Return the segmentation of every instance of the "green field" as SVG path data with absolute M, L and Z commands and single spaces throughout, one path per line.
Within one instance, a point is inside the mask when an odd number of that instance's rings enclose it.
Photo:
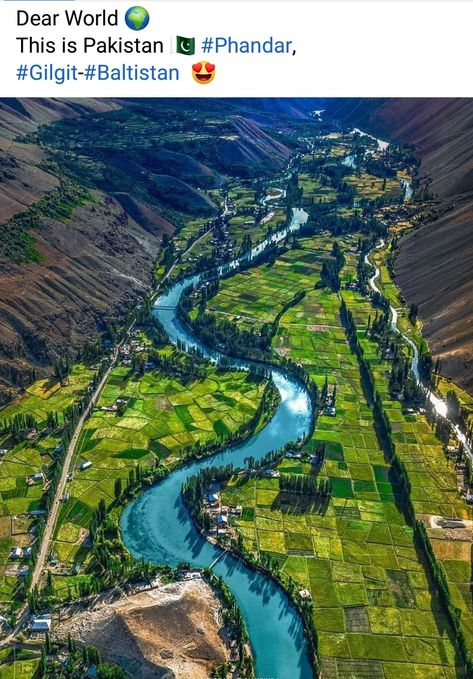
M 20 649 L 11 649 L 7 647 L 0 651 L 0 679 L 30 679 L 35 676 L 39 662 L 39 652 Z
M 73 404 L 76 400 L 85 391 L 95 372 L 82 364 L 75 364 L 68 378 L 68 386 L 62 386 L 55 378 L 39 379 L 26 389 L 25 394 L 0 410 L 0 423 L 6 419 L 13 418 L 15 414 L 20 412 L 32 414 L 39 423 L 45 424 L 48 412 L 56 412 L 60 414 L 69 406 Z
M 327 375 L 330 387 L 337 384 L 336 417 L 321 416 L 307 450 L 313 451 L 317 442 L 326 443 L 326 460 L 319 477 L 331 479 L 334 494 L 325 512 L 316 506 L 303 505 L 289 495 L 279 493 L 277 479 L 251 480 L 245 483 L 231 481 L 222 497 L 224 502 L 245 507 L 238 525 L 247 546 L 257 552 L 265 551 L 277 558 L 283 571 L 311 593 L 315 605 L 314 618 L 319 634 L 320 651 L 326 676 L 366 676 L 367 671 L 377 677 L 456 676 L 456 660 L 445 615 L 427 573 L 423 558 L 413 540 L 413 532 L 404 515 L 405 500 L 377 439 L 371 408 L 366 404 L 356 357 L 350 352 L 339 316 L 340 298 L 333 292 L 312 288 L 329 243 L 319 249 L 320 239 L 300 239 L 303 249 L 287 252 L 271 267 L 263 266 L 225 282 L 209 306 L 216 312 L 231 308 L 234 315 L 253 319 L 253 328 L 272 317 L 300 285 L 309 291 L 303 301 L 283 315 L 274 343 L 277 351 L 303 364 L 312 379 L 322 386 Z M 409 454 L 416 469 L 412 469 L 413 499 L 416 512 L 468 516 L 470 512 L 460 499 L 441 446 L 421 417 L 405 423 L 399 403 L 391 404 L 390 411 L 400 430 L 394 434 L 404 454 Z M 343 290 L 343 294 L 358 319 L 359 307 L 367 315 L 370 304 L 360 295 Z M 289 474 L 311 473 L 311 465 L 284 459 L 279 470 Z M 245 290 L 260 290 L 257 300 L 250 300 Z M 385 381 L 386 366 L 379 366 L 378 372 Z M 457 578 L 464 576 L 459 566 Z
M 0 604 L 8 605 L 18 588 L 19 579 L 17 572 L 20 565 L 27 565 L 29 561 L 9 561 L 10 550 L 14 547 L 24 548 L 32 544 L 34 537 L 30 532 L 32 522 L 27 513 L 39 508 L 44 487 L 42 483 L 27 485 L 27 478 L 35 473 L 42 472 L 47 476 L 50 465 L 54 457 L 54 450 L 60 443 L 59 432 L 52 432 L 40 434 L 32 440 L 16 442 L 8 435 L 0 436 L 0 448 L 8 450 L 0 459 Z M 32 414 L 36 419 L 40 429 L 46 426 L 46 417 L 49 412 L 56 412 L 62 416 L 63 411 L 82 395 L 91 379 L 94 372 L 79 364 L 73 367 L 67 386 L 61 386 L 55 379 L 39 380 L 26 389 L 25 394 L 0 411 L 0 422 L 8 421 L 18 413 Z
M 289 302 L 298 291 L 311 289 L 319 279 L 319 275 L 323 259 L 327 256 L 331 245 L 326 238 L 320 237 L 304 242 L 302 250 L 290 250 L 279 258 L 271 265 L 264 265 L 256 269 L 238 274 L 229 279 L 221 281 L 218 294 L 210 300 L 207 306 L 208 310 L 228 317 L 243 329 L 260 330 L 262 323 L 271 323 L 283 304 Z M 290 319 L 285 316 L 281 323 L 291 323 Z
M 153 466 L 159 461 L 171 467 L 180 463 L 195 445 L 217 442 L 234 433 L 253 416 L 265 387 L 265 382 L 256 383 L 244 372 L 224 372 L 210 367 L 205 378 L 189 381 L 185 384 L 156 370 L 138 378 L 124 365 L 113 370 L 91 417 L 87 420 L 80 437 L 73 463 L 74 478 L 67 486 L 69 498 L 62 506 L 55 535 L 53 550 L 59 563 L 55 572 L 67 572 L 73 564 L 82 562 L 87 554 L 87 529 L 93 512 L 102 497 L 109 504 L 114 498 L 115 479 L 121 478 L 125 485 L 130 468 Z M 128 399 L 124 414 L 100 410 L 114 404 L 117 398 Z M 83 471 L 78 468 L 84 461 L 91 461 L 93 466 Z M 61 587 L 61 577 L 57 586 Z

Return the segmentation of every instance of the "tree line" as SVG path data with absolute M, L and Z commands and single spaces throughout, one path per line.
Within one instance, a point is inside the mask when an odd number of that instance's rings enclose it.
M 305 474 L 281 474 L 279 478 L 279 488 L 280 492 L 293 493 L 316 497 L 326 498 L 331 496 L 332 490 L 332 485 L 330 479 L 321 479 L 319 482 L 316 476 Z

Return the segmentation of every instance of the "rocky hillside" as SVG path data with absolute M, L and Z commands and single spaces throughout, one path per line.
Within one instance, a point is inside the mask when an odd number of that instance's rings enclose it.
M 0 244 L 0 404 L 14 396 L 18 388 L 29 383 L 32 370 L 40 374 L 48 371 L 55 358 L 97 336 L 105 320 L 113 317 L 139 298 L 150 284 L 153 265 L 163 231 L 172 232 L 173 226 L 150 208 L 122 196 L 115 199 L 99 191 L 92 191 L 87 199 L 79 202 L 68 217 L 58 213 L 37 220 L 37 230 L 33 231 L 37 261 L 19 262 L 7 256 L 4 243 Z M 80 104 L 74 102 L 31 100 L 1 100 L 0 108 L 0 224 L 59 191 L 60 179 L 46 168 L 47 151 L 37 145 L 18 142 L 17 137 L 61 118 L 72 118 L 91 110 L 99 113 L 115 108 L 117 104 L 82 100 Z
M 424 324 L 424 332 L 435 355 L 441 357 L 443 373 L 452 378 L 473 394 L 473 278 L 472 273 L 473 241 L 473 99 L 412 99 L 348 100 L 329 101 L 327 107 L 330 114 L 353 123 L 382 137 L 415 145 L 422 159 L 420 170 L 420 181 L 429 181 L 432 193 L 455 204 L 455 208 L 440 219 L 406 236 L 401 242 L 396 264 L 397 281 L 408 301 L 418 304 Z
M 48 374 L 54 361 L 97 337 L 105 328 L 105 324 L 138 300 L 151 283 L 154 265 L 163 233 L 170 234 L 191 219 L 209 219 L 217 209 L 206 190 L 223 186 L 227 175 L 255 176 L 282 168 L 291 151 L 263 128 L 273 122 L 271 107 L 247 107 L 239 101 L 173 100 L 108 100 L 0 99 L 0 406 L 31 381 L 32 375 Z M 292 115 L 295 105 L 291 104 L 285 114 Z M 261 125 L 252 118 L 255 114 L 263 120 Z

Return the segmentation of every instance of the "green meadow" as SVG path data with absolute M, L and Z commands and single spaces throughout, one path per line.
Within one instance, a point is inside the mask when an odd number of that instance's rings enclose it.
M 7 605 L 12 601 L 18 588 L 18 562 L 9 561 L 10 550 L 14 547 L 26 547 L 32 544 L 35 535 L 31 533 L 32 522 L 27 513 L 39 508 L 44 487 L 42 483 L 27 485 L 27 477 L 42 471 L 46 476 L 54 456 L 54 450 L 60 442 L 59 433 L 53 431 L 45 435 L 39 436 L 32 440 L 16 442 L 8 435 L 0 436 L 0 448 L 7 450 L 0 460 L 0 604 Z M 67 386 L 62 386 L 54 379 L 42 379 L 29 386 L 23 395 L 0 411 L 0 422 L 11 419 L 19 412 L 34 415 L 40 428 L 45 428 L 48 412 L 55 412 L 60 414 L 83 394 L 94 373 L 79 363 L 73 369 Z
M 304 365 L 312 379 L 321 387 L 327 376 L 330 387 L 337 386 L 336 417 L 321 415 L 307 450 L 314 453 L 317 443 L 325 442 L 326 460 L 318 477 L 331 479 L 333 493 L 328 507 L 306 504 L 299 497 L 279 492 L 277 479 L 232 480 L 225 489 L 223 501 L 245 507 L 237 526 L 250 550 L 267 552 L 279 561 L 282 571 L 302 588 L 310 591 L 314 604 L 314 619 L 319 635 L 319 647 L 325 676 L 382 677 L 455 677 L 460 670 L 449 632 L 448 622 L 425 566 L 424 558 L 414 543 L 413 532 L 405 516 L 405 498 L 398 485 L 376 435 L 372 410 L 366 403 L 356 357 L 350 352 L 339 316 L 340 298 L 329 290 L 313 289 L 329 245 L 326 238 L 299 239 L 303 249 L 286 252 L 273 266 L 265 265 L 225 282 L 209 307 L 216 312 L 231 308 L 239 323 L 252 319 L 253 329 L 272 318 L 297 289 L 307 289 L 305 299 L 283 315 L 274 342 L 275 350 Z M 440 446 L 424 422 L 407 422 L 410 431 L 399 431 L 399 441 L 417 462 L 421 456 L 432 464 L 430 480 L 437 479 L 435 491 L 422 469 L 416 477 L 412 469 L 416 511 L 468 513 L 456 493 Z M 286 458 L 278 469 L 287 474 L 311 474 L 311 464 Z M 402 420 L 400 405 L 392 404 L 393 419 Z M 244 290 L 260 290 L 257 300 L 250 300 Z M 354 295 L 342 291 L 351 304 Z M 355 241 L 346 239 L 347 250 Z M 360 304 L 369 305 L 360 295 Z M 381 372 L 385 380 L 386 365 Z
M 61 509 L 54 540 L 53 550 L 59 563 L 58 571 L 68 573 L 73 564 L 81 564 L 88 554 L 87 529 L 93 512 L 102 498 L 109 504 L 113 500 L 116 479 L 121 479 L 126 486 L 129 470 L 138 466 L 154 466 L 158 461 L 170 467 L 178 465 L 195 445 L 217 442 L 234 433 L 254 415 L 265 387 L 264 381 L 257 384 L 244 372 L 226 372 L 213 368 L 208 368 L 206 377 L 183 382 L 157 370 L 145 373 L 141 378 L 132 374 L 128 367 L 120 366 L 114 369 L 101 395 L 96 408 L 82 430 L 73 462 L 73 479 L 67 486 L 68 498 Z M 113 406 L 118 398 L 125 399 L 127 403 L 123 414 L 100 409 Z M 58 577 L 56 583 L 56 590 L 79 581 Z M 84 461 L 90 461 L 92 466 L 81 472 L 79 468 Z

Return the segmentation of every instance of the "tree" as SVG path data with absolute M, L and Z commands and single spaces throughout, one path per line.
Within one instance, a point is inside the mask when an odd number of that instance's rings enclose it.
M 44 650 L 46 655 L 50 655 L 52 650 L 50 637 L 49 632 L 46 632 L 45 637 Z
M 121 478 L 117 478 L 115 481 L 114 488 L 114 495 L 117 500 L 121 495 L 122 493 L 122 482 Z
M 46 653 L 43 645 L 41 649 L 41 655 L 38 667 L 38 675 L 41 679 L 45 676 L 47 668 L 47 662 Z
M 417 324 L 416 323 L 417 318 L 418 314 L 418 307 L 416 304 L 412 303 L 409 308 L 409 312 L 408 316 L 409 322 L 413 325 Z
M 75 641 L 72 637 L 70 633 L 68 633 L 68 638 L 67 640 L 68 644 L 68 648 L 69 652 L 71 655 L 75 655 L 76 651 L 76 645 Z

